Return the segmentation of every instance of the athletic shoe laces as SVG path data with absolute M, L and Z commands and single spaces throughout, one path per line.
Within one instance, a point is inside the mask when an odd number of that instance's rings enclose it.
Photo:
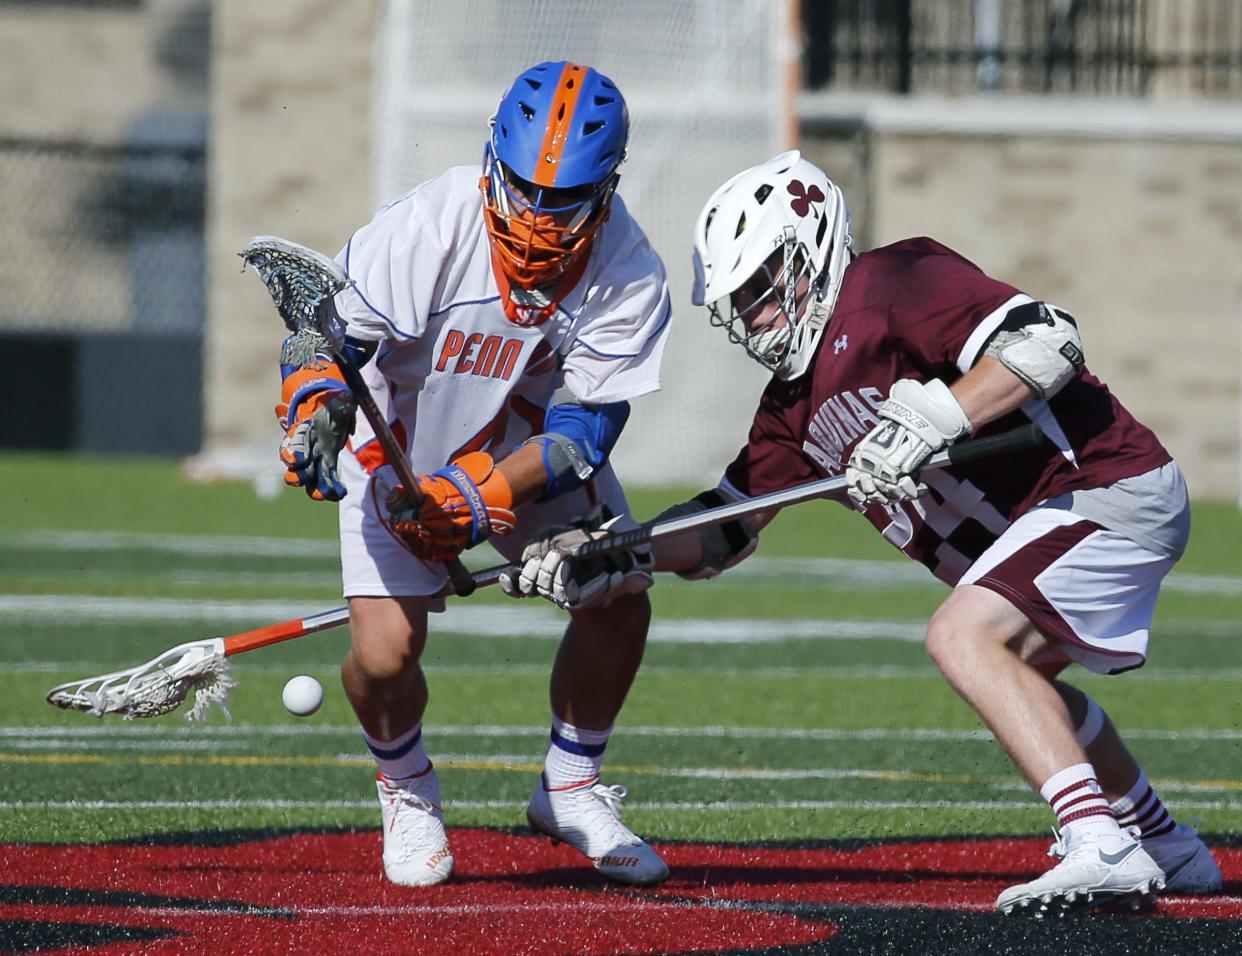
M 1058 859 L 1062 859 L 1068 854 L 1068 839 L 1062 835 L 1062 831 L 1058 831 L 1056 827 L 1052 827 L 1051 830 L 1054 837 L 1054 841 L 1047 851 L 1047 856 Z
M 385 783 L 384 788 L 392 814 L 389 831 L 397 837 L 404 857 L 416 855 L 423 856 L 438 849 L 443 841 L 441 831 L 436 814 L 439 809 L 436 805 L 413 790 Z
M 622 785 L 607 786 L 597 782 L 589 789 L 590 802 L 584 801 L 584 811 L 590 813 L 592 819 L 610 832 L 610 841 L 615 840 L 616 844 L 637 844 L 641 842 L 638 837 L 623 824 L 620 818 L 620 809 L 629 791 Z
M 1058 859 L 1065 859 L 1077 845 L 1081 845 L 1081 841 L 1075 841 L 1071 830 L 1068 834 L 1064 829 L 1059 831 L 1053 826 L 1054 843 L 1048 848 L 1047 856 Z M 1141 829 L 1135 825 L 1121 829 L 1136 841 L 1141 841 Z

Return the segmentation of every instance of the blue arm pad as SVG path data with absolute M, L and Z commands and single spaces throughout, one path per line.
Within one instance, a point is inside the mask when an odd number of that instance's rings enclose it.
M 541 500 L 549 500 L 585 484 L 606 462 L 630 414 L 629 402 L 589 405 L 572 403 L 552 405 L 545 416 L 544 433 L 533 437 L 526 442 L 540 444 L 548 480 Z

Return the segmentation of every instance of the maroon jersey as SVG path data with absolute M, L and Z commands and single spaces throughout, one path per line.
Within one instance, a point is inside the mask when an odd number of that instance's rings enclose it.
M 763 394 L 746 445 L 726 471 L 726 482 L 745 496 L 760 495 L 843 472 L 855 444 L 880 421 L 877 411 L 896 381 L 941 379 L 950 385 L 973 366 L 1009 310 L 1033 300 L 930 238 L 912 238 L 864 254 L 847 266 L 839 297 L 809 370 L 793 382 L 773 379 Z M 952 585 L 1013 520 L 1040 501 L 1072 491 L 1102 486 L 1159 467 L 1172 459 L 1150 430 L 1135 420 L 1099 380 L 1085 369 L 1050 400 L 1031 399 L 1018 410 L 975 432 L 977 437 L 1005 431 L 1034 419 L 1051 439 L 1042 447 L 926 473 L 922 478 L 931 491 L 922 498 L 892 506 L 868 505 L 863 512 L 889 541 Z

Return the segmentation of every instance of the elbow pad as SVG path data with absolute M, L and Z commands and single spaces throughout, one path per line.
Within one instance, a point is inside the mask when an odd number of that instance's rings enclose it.
M 1019 378 L 1041 399 L 1051 398 L 1082 370 L 1084 363 L 1083 346 L 1075 321 L 1068 312 L 1042 302 L 1031 302 L 1011 309 L 986 345 L 984 353 L 998 360 Z
M 704 527 L 698 531 L 702 557 L 697 567 L 677 572 L 678 576 L 688 580 L 710 579 L 739 563 L 751 554 L 757 548 L 758 534 L 744 517 L 720 524 Z M 701 493 L 691 500 L 667 509 L 654 519 L 655 524 L 699 513 L 731 503 L 717 488 Z
M 605 464 L 628 418 L 630 407 L 626 401 L 599 405 L 572 403 L 552 405 L 546 414 L 543 432 L 521 443 L 541 445 L 547 480 L 541 501 L 550 500 L 587 483 Z

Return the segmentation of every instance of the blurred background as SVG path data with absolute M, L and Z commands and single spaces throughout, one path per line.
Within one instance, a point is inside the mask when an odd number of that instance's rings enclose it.
M 1242 501 L 1242 6 L 1234 0 L 455 0 L 241 2 L 237 0 L 0 0 L 0 202 L 0 345 L 8 380 L 0 449 L 176 456 L 197 477 L 244 476 L 269 489 L 276 480 L 276 356 L 283 330 L 259 282 L 240 275 L 236 254 L 254 233 L 275 233 L 334 254 L 379 204 L 450 165 L 478 162 L 494 105 L 517 71 L 544 58 L 585 60 L 614 78 L 629 101 L 634 131 L 619 190 L 668 264 L 677 312 L 660 395 L 641 401 L 615 459 L 624 480 L 641 485 L 713 481 L 741 443 L 765 375 L 689 305 L 691 222 L 709 193 L 731 173 L 796 144 L 844 187 L 861 250 L 920 233 L 937 237 L 994 275 L 1074 312 L 1082 326 L 1089 364 L 1180 458 L 1196 498 Z

